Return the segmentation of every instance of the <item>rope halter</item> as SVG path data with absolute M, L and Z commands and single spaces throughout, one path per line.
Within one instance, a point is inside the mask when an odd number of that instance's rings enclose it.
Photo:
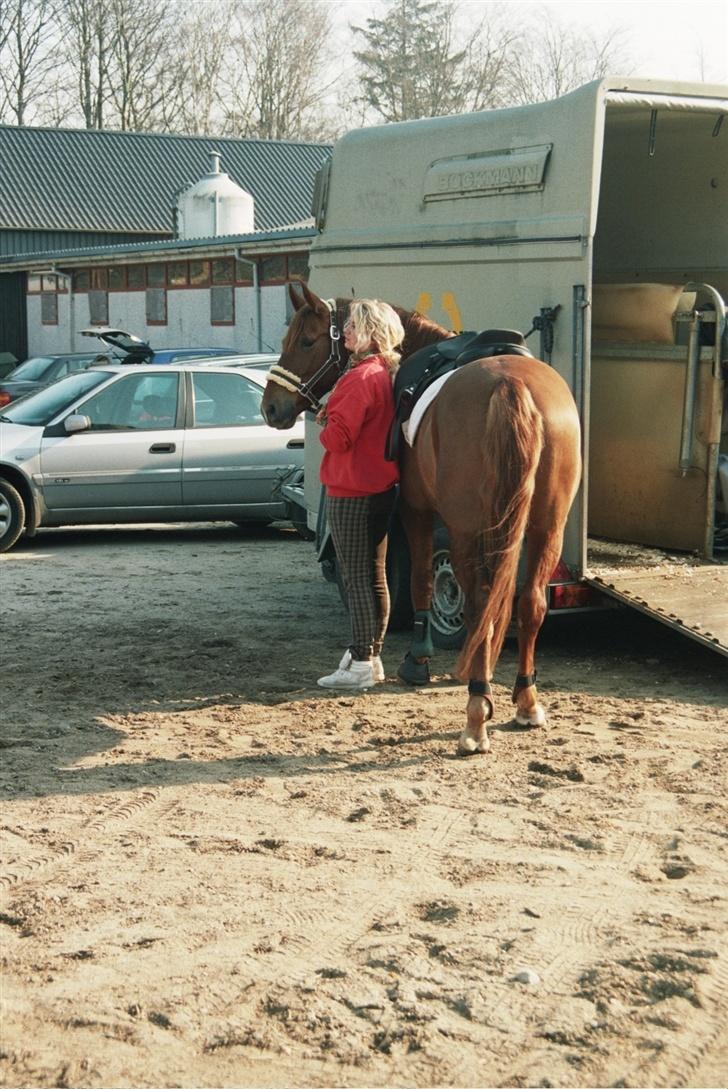
M 329 313 L 329 325 L 330 353 L 324 364 L 305 382 L 299 376 L 277 364 L 273 365 L 268 373 L 268 380 L 291 392 L 303 397 L 308 403 L 309 407 L 316 412 L 322 407 L 321 402 L 313 392 L 313 388 L 323 377 L 332 366 L 336 369 L 337 377 L 341 375 L 344 369 L 340 351 L 341 333 L 338 326 L 335 300 L 324 300 Z

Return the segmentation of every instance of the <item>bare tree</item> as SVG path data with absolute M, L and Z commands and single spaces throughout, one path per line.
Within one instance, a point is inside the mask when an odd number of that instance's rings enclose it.
M 184 10 L 184 16 L 170 42 L 168 67 L 169 73 L 167 92 L 162 108 L 165 129 L 178 126 L 181 132 L 194 134 L 213 134 L 222 130 L 226 112 L 221 97 L 223 72 L 235 69 L 236 59 L 231 45 L 235 20 L 236 0 L 208 0 L 205 4 L 191 5 Z
M 299 139 L 317 131 L 321 104 L 329 88 L 324 71 L 326 43 L 331 33 L 330 16 L 326 6 L 311 0 L 250 0 L 237 8 L 238 24 L 232 43 L 238 57 L 234 81 L 228 80 L 223 89 L 227 103 L 225 133 L 269 139 Z
M 169 42 L 173 35 L 175 8 L 170 0 L 111 0 L 114 34 L 109 65 L 110 77 L 110 94 L 114 109 L 114 125 L 124 130 L 144 131 L 158 127 L 169 87 L 168 71 L 166 63 Z
M 65 56 L 66 67 L 72 72 L 75 86 L 74 107 L 80 111 L 86 128 L 104 128 L 107 118 L 107 110 L 111 93 L 109 66 L 115 35 L 114 21 L 111 0 L 62 0 L 60 12 L 64 41 L 66 45 Z
M 599 36 L 555 22 L 551 13 L 542 10 L 535 23 L 525 30 L 522 48 L 515 52 L 505 72 L 502 87 L 504 101 L 510 104 L 524 104 L 556 98 L 591 80 L 600 79 L 611 71 L 619 70 L 623 74 L 629 74 L 631 63 L 625 44 L 625 31 L 616 27 Z
M 59 65 L 57 53 L 53 47 L 57 40 L 57 29 L 55 21 L 56 0 L 4 0 L 0 9 L 0 120 L 9 118 L 13 124 L 21 126 L 28 123 L 32 110 L 44 93 L 47 82 Z

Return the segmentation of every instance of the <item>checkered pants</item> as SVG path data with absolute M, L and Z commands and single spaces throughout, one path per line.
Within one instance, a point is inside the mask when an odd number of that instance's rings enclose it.
M 396 497 L 396 487 L 385 492 L 361 497 L 327 497 L 327 512 L 338 563 L 346 585 L 351 623 L 351 652 L 353 658 L 361 660 L 380 654 L 389 618 L 390 600 L 386 577 L 387 532 Z

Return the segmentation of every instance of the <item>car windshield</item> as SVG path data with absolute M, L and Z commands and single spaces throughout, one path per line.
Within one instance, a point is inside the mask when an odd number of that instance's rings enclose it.
M 75 401 L 107 380 L 112 372 L 97 368 L 73 374 L 36 393 L 27 396 L 10 405 L 3 413 L 3 420 L 30 426 L 45 426 L 57 415 Z
M 53 357 L 34 357 L 27 360 L 14 369 L 12 373 L 12 380 L 37 381 L 42 379 L 47 371 L 54 361 Z

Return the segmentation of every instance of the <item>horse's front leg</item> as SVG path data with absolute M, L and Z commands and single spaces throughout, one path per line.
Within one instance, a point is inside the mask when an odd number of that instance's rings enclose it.
M 430 628 L 430 609 L 433 581 L 432 563 L 433 551 L 433 515 L 431 511 L 416 510 L 401 502 L 400 513 L 408 540 L 411 562 L 411 595 L 414 611 L 413 636 L 410 648 L 398 670 L 398 676 L 408 684 L 420 686 L 430 682 L 429 660 L 433 652 Z

